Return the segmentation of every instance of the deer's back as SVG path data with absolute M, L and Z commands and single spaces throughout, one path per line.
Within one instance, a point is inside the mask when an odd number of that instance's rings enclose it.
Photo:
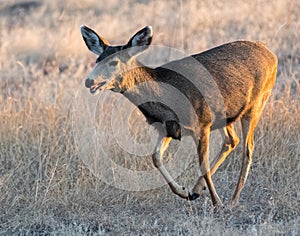
M 224 122 L 229 123 L 234 121 L 247 111 L 264 92 L 272 90 L 275 80 L 274 72 L 277 68 L 277 58 L 264 44 L 257 42 L 241 41 L 231 42 L 198 54 L 168 63 L 156 69 L 158 80 L 170 84 L 178 89 L 190 100 L 200 119 L 204 122 L 212 122 L 214 128 L 219 128 L 223 126 Z

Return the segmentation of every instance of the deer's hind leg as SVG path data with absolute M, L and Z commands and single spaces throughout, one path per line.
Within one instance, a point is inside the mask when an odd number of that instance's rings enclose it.
M 249 171 L 252 161 L 252 156 L 254 148 L 254 132 L 259 120 L 266 102 L 271 92 L 266 92 L 257 102 L 241 119 L 242 126 L 243 140 L 243 157 L 242 166 L 237 186 L 235 191 L 231 203 L 232 208 L 237 205 L 239 200 L 240 194 L 246 182 Z

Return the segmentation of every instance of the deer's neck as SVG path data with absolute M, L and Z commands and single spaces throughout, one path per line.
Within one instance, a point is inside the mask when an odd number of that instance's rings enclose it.
M 156 74 L 154 69 L 145 66 L 137 61 L 136 61 L 132 64 L 131 69 L 126 70 L 122 75 L 122 79 L 121 88 L 122 92 L 128 92 L 137 90 L 139 86 L 144 85 L 150 82 L 152 84 L 151 82 L 155 82 L 156 80 Z
M 143 65 L 139 63 L 134 64 L 136 65 L 130 67 L 131 69 L 125 71 L 122 75 L 122 81 L 120 85 L 119 91 L 128 99 L 137 106 L 139 106 L 144 103 L 149 101 L 153 101 L 159 97 L 159 86 L 157 82 L 157 77 L 155 69 L 150 68 Z

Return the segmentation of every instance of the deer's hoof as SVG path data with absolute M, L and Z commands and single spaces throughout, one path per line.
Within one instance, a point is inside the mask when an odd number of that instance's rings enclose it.
M 188 200 L 190 201 L 197 200 L 195 199 L 199 198 L 200 195 L 197 193 L 190 194 L 189 192 L 188 196 Z

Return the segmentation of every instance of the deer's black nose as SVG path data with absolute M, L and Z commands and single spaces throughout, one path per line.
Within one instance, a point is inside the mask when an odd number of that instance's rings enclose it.
M 89 88 L 94 85 L 94 80 L 88 79 L 86 79 L 85 84 L 86 87 Z

